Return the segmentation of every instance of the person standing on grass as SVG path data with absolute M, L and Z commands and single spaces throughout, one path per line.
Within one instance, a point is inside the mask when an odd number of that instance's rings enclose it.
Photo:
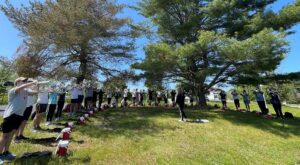
M 111 103 L 112 95 L 112 92 L 109 88 L 107 91 L 107 103 L 110 107 Z
M 176 95 L 176 91 L 174 90 L 171 91 L 171 97 L 172 105 L 174 108 L 176 104 L 175 99 Z
M 76 85 L 75 83 L 71 91 L 71 102 L 70 111 L 69 115 L 72 116 L 74 115 L 78 108 L 78 90 L 76 86 Z
M 56 90 L 56 84 L 52 84 L 50 87 L 49 94 L 48 106 L 49 106 L 47 115 L 46 116 L 46 125 L 48 125 L 52 124 L 52 120 L 57 106 L 58 98 L 58 92 Z
M 132 95 L 132 100 L 133 106 L 136 106 L 136 102 L 137 98 L 138 89 L 134 89 L 136 90 L 133 90 Z
M 261 111 L 263 115 L 265 115 L 269 112 L 268 111 L 266 107 L 265 99 L 263 93 L 260 89 L 256 89 L 254 92 L 256 99 L 256 100 Z
M 166 90 L 163 94 L 164 101 L 165 105 L 165 107 L 168 107 L 168 90 Z
M 282 106 L 280 98 L 278 92 L 276 91 L 272 88 L 269 89 L 269 94 L 271 98 L 271 100 L 270 100 L 276 113 L 276 118 L 280 118 L 284 119 L 284 117 L 282 111 Z
M 41 129 L 40 124 L 45 113 L 46 113 L 48 105 L 48 91 L 46 86 L 44 85 L 38 85 L 38 97 L 36 107 L 36 114 L 33 121 L 33 125 L 32 132 L 35 132 Z
M 121 96 L 121 92 L 119 88 L 116 88 L 116 90 L 114 94 L 114 95 L 116 102 L 116 107 L 118 107 L 118 103 L 119 99 Z
M 140 106 L 144 106 L 144 90 L 141 89 L 139 93 L 139 102 Z
M 245 89 L 244 91 L 243 89 L 243 93 L 241 94 L 243 98 L 244 103 L 246 107 L 247 112 L 250 112 L 250 99 L 248 94 Z
M 227 105 L 226 98 L 227 95 L 226 95 L 225 91 L 222 90 L 219 95 L 220 95 L 221 100 L 222 104 L 222 109 L 225 110 L 227 109 Z
M 98 91 L 98 100 L 99 98 L 98 105 L 98 109 L 101 109 L 101 107 L 103 100 L 103 96 L 105 92 L 101 89 Z
M 95 87 L 96 85 L 91 89 L 93 90 L 92 99 L 92 105 L 94 109 L 96 107 L 97 99 L 97 88 Z
M 162 93 L 159 91 L 158 90 L 156 94 L 158 95 L 156 95 L 157 99 L 157 106 L 160 106 L 160 104 L 162 97 Z
M 185 95 L 182 89 L 180 88 L 178 91 L 176 99 L 176 102 L 179 108 L 180 114 L 180 118 L 182 118 L 178 121 L 184 122 L 182 121 L 186 121 L 187 116 L 186 116 L 184 111 L 185 99 Z
M 86 104 L 85 106 L 86 110 L 88 110 L 92 104 L 93 95 L 93 91 L 92 87 L 88 87 L 86 90 L 86 96 L 85 100 Z
M 235 107 L 236 105 L 236 110 L 239 110 L 240 109 L 239 96 L 239 94 L 235 91 L 237 90 L 233 90 L 232 94 L 231 92 L 234 101 Z
M 7 107 L 6 107 L 3 115 L 2 130 L 2 135 L 0 143 L 0 163 L 4 160 L 11 160 L 15 159 L 16 155 L 11 153 L 9 149 L 13 136 L 17 130 L 18 130 L 24 119 L 24 112 L 26 108 L 28 91 L 27 93 L 26 88 L 34 85 L 37 85 L 37 81 L 29 82 L 28 84 L 27 79 L 28 78 L 20 77 L 15 80 L 15 87 L 8 91 L 8 103 Z
M 79 86 L 78 89 L 78 105 L 77 105 L 79 110 L 81 110 L 82 106 L 82 103 L 84 99 L 83 88 Z
M 153 99 L 153 91 L 150 89 L 148 89 L 148 105 L 151 106 Z
M 37 92 L 35 92 L 30 88 L 25 89 L 29 92 L 27 98 L 26 108 L 23 115 L 23 120 L 21 125 L 18 130 L 17 130 L 15 134 L 15 138 L 14 140 L 17 144 L 20 140 L 24 140 L 29 139 L 23 136 L 24 130 L 32 112 L 33 107 L 36 101 L 35 96 L 32 94 L 37 94 Z M 27 82 L 33 82 L 34 80 L 29 78 Z
M 55 115 L 56 121 L 62 120 L 61 119 L 62 112 L 65 102 L 65 98 L 66 92 L 64 88 L 61 88 L 58 95 L 57 111 Z

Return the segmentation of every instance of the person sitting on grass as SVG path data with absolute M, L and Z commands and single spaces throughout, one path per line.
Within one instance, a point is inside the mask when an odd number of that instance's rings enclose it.
M 227 109 L 227 105 L 226 98 L 227 95 L 226 95 L 225 91 L 222 90 L 219 95 L 220 95 L 221 100 L 222 104 L 222 109 L 225 110 Z
M 48 105 L 48 94 L 47 87 L 44 85 L 38 85 L 38 97 L 36 107 L 36 112 L 35 116 L 33 120 L 33 125 L 32 132 L 38 132 L 36 131 L 41 130 L 40 124 L 44 115 L 46 112 Z
M 243 98 L 243 99 L 246 109 L 247 112 L 250 112 L 250 101 L 248 93 L 247 94 L 246 90 L 243 90 L 243 93 L 241 94 Z
M 180 88 L 178 91 L 176 99 L 176 102 L 178 106 L 180 113 L 180 118 L 182 118 L 178 121 L 184 122 L 182 121 L 186 121 L 187 116 L 186 116 L 184 111 L 185 101 L 185 95 L 182 89 Z
M 236 107 L 236 110 L 240 110 L 239 96 L 237 92 L 235 91 L 237 90 L 233 90 L 233 92 L 231 93 L 233 97 L 234 103 Z
M 271 98 L 271 100 L 270 100 L 276 113 L 276 118 L 280 118 L 284 119 L 284 117 L 282 111 L 282 106 L 280 98 L 278 92 L 273 89 L 274 88 L 269 88 L 269 94 Z
M 23 116 L 23 120 L 21 125 L 18 130 L 17 130 L 15 134 L 15 139 L 13 140 L 17 143 L 21 140 L 25 140 L 29 138 L 23 136 L 24 130 L 32 112 L 33 106 L 36 103 L 34 94 L 38 94 L 32 88 L 28 88 L 26 89 L 29 93 L 27 97 L 26 109 L 25 110 Z M 27 82 L 33 82 L 34 80 L 29 78 Z
M 15 87 L 8 91 L 8 104 L 5 110 L 3 115 L 2 130 L 2 135 L 0 143 L 0 162 L 3 162 L 3 160 L 11 160 L 15 159 L 16 155 L 11 153 L 9 149 L 13 136 L 17 130 L 18 130 L 24 119 L 23 115 L 26 108 L 28 91 L 27 93 L 26 88 L 37 84 L 37 81 L 35 80 L 32 82 L 27 82 L 27 78 L 21 77 L 20 77 L 15 80 Z

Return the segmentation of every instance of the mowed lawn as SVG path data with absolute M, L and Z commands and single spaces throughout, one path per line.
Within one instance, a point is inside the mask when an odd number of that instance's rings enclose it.
M 13 164 L 93 164 L 116 164 L 120 165 L 129 164 L 192 164 L 198 165 L 203 164 L 292 164 L 300 164 L 300 109 L 284 107 L 284 111 L 292 112 L 296 117 L 296 119 L 283 120 L 279 119 L 267 120 L 262 117 L 258 117 L 253 113 L 224 112 L 218 109 L 214 109 L 202 111 L 195 109 L 186 110 L 190 122 L 178 122 L 179 114 L 177 109 L 161 108 L 128 108 L 125 112 L 120 109 L 114 109 L 104 112 L 100 112 L 94 117 L 84 126 L 77 126 L 71 134 L 72 138 L 69 148 L 69 155 L 64 158 L 60 158 L 54 155 L 50 158 L 36 158 L 24 160 L 17 159 Z M 30 143 L 26 141 L 18 144 L 13 143 L 11 146 L 11 151 L 20 157 L 26 152 L 44 151 L 47 150 L 55 152 L 56 143 Z M 52 137 L 56 137 L 58 133 L 50 133 L 46 131 L 36 133 L 32 133 L 28 127 L 25 134 L 26 136 L 34 139 Z M 203 124 L 191 122 L 199 118 L 203 119 L 207 119 L 211 122 Z M 273 108 L 269 107 L 272 113 Z M 58 126 L 50 126 L 53 128 Z

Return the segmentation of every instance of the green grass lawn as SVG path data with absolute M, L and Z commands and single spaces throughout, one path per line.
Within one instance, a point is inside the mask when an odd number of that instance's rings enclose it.
M 253 113 L 226 112 L 216 109 L 202 111 L 198 110 L 187 110 L 187 115 L 191 120 L 202 118 L 210 120 L 210 123 L 203 124 L 190 122 L 178 122 L 179 114 L 177 109 L 155 108 L 128 108 L 125 113 L 118 109 L 100 113 L 84 126 L 77 126 L 71 135 L 72 139 L 69 148 L 70 153 L 68 157 L 60 158 L 56 156 L 46 159 L 37 158 L 22 161 L 17 159 L 14 164 L 93 164 L 157 164 L 256 164 L 300 164 L 300 109 L 297 109 L 284 107 L 284 111 L 292 112 L 296 117 L 296 119 L 283 121 L 279 119 L 269 120 L 257 116 Z M 17 154 L 19 157 L 26 152 L 44 151 L 45 150 L 55 151 L 56 143 L 46 145 L 22 142 L 22 143 L 11 145 L 11 151 Z M 51 137 L 56 137 L 58 133 L 49 133 L 45 132 L 37 133 L 31 133 L 28 127 L 25 135 L 32 138 Z M 274 110 L 270 106 L 271 112 Z M 255 109 L 255 105 L 251 106 Z M 83 140 L 83 144 L 79 142 Z

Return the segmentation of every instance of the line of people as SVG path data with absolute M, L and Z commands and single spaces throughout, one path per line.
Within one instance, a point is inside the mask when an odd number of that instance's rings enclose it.
M 270 97 L 270 102 L 272 105 L 276 114 L 276 117 L 279 118 L 284 118 L 282 111 L 282 107 L 281 100 L 277 91 L 273 88 L 269 88 L 267 91 Z M 246 109 L 246 111 L 250 112 L 250 97 L 246 90 L 243 90 L 243 92 L 239 94 L 236 90 L 233 90 L 231 93 L 236 109 L 236 110 L 240 110 L 240 107 L 239 96 L 242 96 Z M 255 95 L 256 101 L 263 115 L 267 115 L 269 113 L 269 109 L 267 107 L 266 100 L 263 92 L 258 88 L 254 90 L 253 93 Z M 226 110 L 227 108 L 227 100 L 225 91 L 221 91 L 219 95 L 222 103 L 222 109 Z

